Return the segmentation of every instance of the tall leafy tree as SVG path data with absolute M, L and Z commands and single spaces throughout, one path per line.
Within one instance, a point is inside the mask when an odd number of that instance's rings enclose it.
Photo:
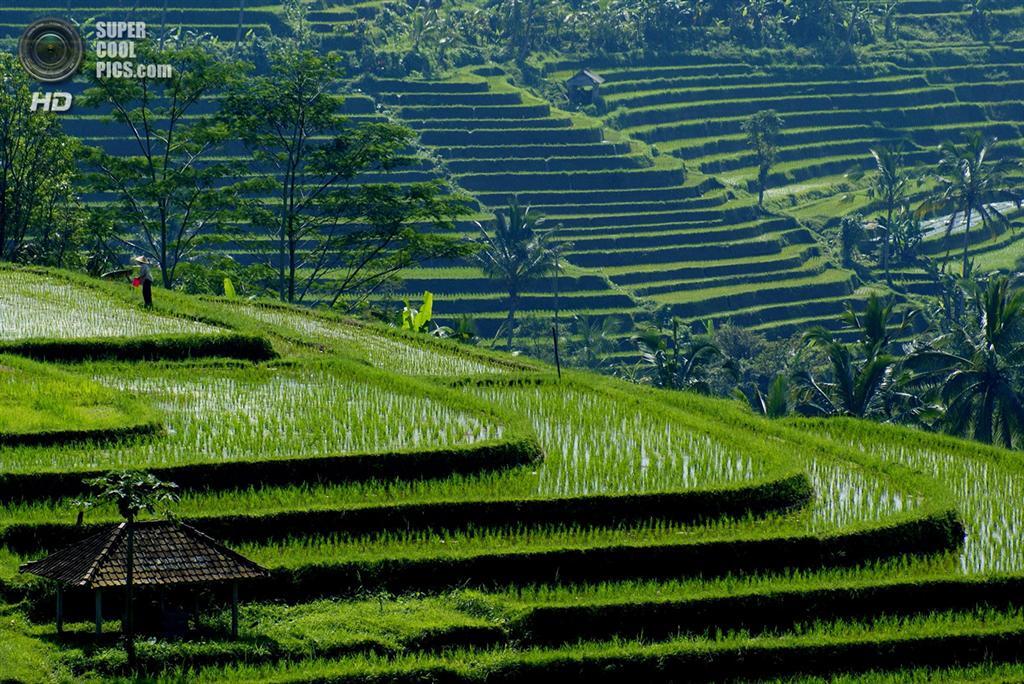
M 883 270 L 887 283 L 891 284 L 891 260 L 892 238 L 895 229 L 894 220 L 898 211 L 905 205 L 908 186 L 910 181 L 904 169 L 902 150 L 898 147 L 880 146 L 870 150 L 875 163 L 876 171 L 870 190 L 872 195 L 882 203 L 885 218 L 878 222 L 881 229 L 881 259 Z
M 1021 202 L 1021 195 L 1012 189 L 1007 177 L 1014 164 L 1007 159 L 992 159 L 992 153 L 997 139 L 984 137 L 981 132 L 971 132 L 963 146 L 946 141 L 940 148 L 941 157 L 937 170 L 937 185 L 935 194 L 918 209 L 918 216 L 944 211 L 950 212 L 946 230 L 947 239 L 962 220 L 963 226 L 962 275 L 967 275 L 969 268 L 968 261 L 971 231 L 975 217 L 980 217 L 984 228 L 991 230 L 1009 225 L 1008 218 L 993 204 L 1003 201 Z
M 141 63 L 173 65 L 171 78 L 97 78 L 94 69 L 86 68 L 91 84 L 80 101 L 84 106 L 100 108 L 103 118 L 127 134 L 130 147 L 126 154 L 113 154 L 96 147 L 85 158 L 90 184 L 95 191 L 111 195 L 114 201 L 95 209 L 115 228 L 114 237 L 126 249 L 153 259 L 159 268 L 164 286 L 172 289 L 177 283 L 179 265 L 195 256 L 217 234 L 227 228 L 238 200 L 231 178 L 239 174 L 237 166 L 219 160 L 228 132 L 216 124 L 213 114 L 203 111 L 203 106 L 242 65 L 224 58 L 214 47 L 197 44 L 180 44 L 161 49 L 149 43 L 139 45 Z
M 456 257 L 465 254 L 465 245 L 453 237 L 422 227 L 451 228 L 454 218 L 469 211 L 464 198 L 435 182 L 404 184 L 363 181 L 367 174 L 387 172 L 410 164 L 415 137 L 409 129 L 389 122 L 355 125 L 342 114 L 343 100 L 334 93 L 342 73 L 339 57 L 317 51 L 301 33 L 271 42 L 267 74 L 232 79 L 222 110 L 226 127 L 245 145 L 252 157 L 252 194 L 245 206 L 250 223 L 270 236 L 271 249 L 265 254 L 267 266 L 276 272 L 276 288 L 281 301 L 305 301 L 311 296 L 334 305 L 343 297 L 372 292 L 407 267 L 424 259 Z
M 838 0 L 789 0 L 785 4 L 790 37 L 799 45 L 826 45 L 840 42 L 845 39 L 848 22 L 847 16 Z
M 908 356 L 904 364 L 913 374 L 910 385 L 934 390 L 945 409 L 941 424 L 952 434 L 967 436 L 986 443 L 998 442 L 1009 448 L 1019 444 L 1024 431 L 1024 395 L 1022 391 L 1024 352 L 1024 293 L 1012 290 L 1010 280 L 1003 275 L 991 279 L 986 288 L 975 293 L 971 320 Z
M 990 41 L 992 37 L 992 29 L 989 15 L 990 5 L 989 0 L 968 0 L 964 5 L 964 9 L 970 12 L 966 22 L 968 29 L 974 38 L 981 41 L 986 42 Z
M 556 253 L 553 241 L 557 228 L 548 228 L 543 218 L 531 213 L 530 206 L 522 207 L 514 196 L 506 210 L 496 212 L 493 229 L 489 233 L 486 227 L 477 222 L 479 232 L 477 261 L 486 274 L 500 283 L 509 296 L 508 316 L 504 325 L 508 348 L 512 349 L 515 333 L 515 319 L 522 290 L 528 281 L 544 276 L 555 267 Z
M 897 40 L 898 36 L 898 32 L 899 4 L 898 0 L 887 0 L 879 11 L 883 21 L 883 33 L 885 40 L 892 42 Z
M 775 162 L 777 154 L 777 141 L 778 135 L 784 123 L 781 117 L 773 110 L 763 110 L 756 113 L 742 123 L 742 130 L 746 135 L 748 144 L 754 151 L 758 167 L 757 185 L 758 191 L 758 208 L 763 209 L 764 196 L 771 169 Z
M 78 245 L 81 210 L 73 191 L 77 175 L 75 160 L 79 145 L 64 133 L 56 116 L 50 113 L 31 111 L 31 94 L 27 77 L 13 55 L 1 54 L 0 59 L 0 260 L 44 263 L 63 267 Z
M 864 233 L 863 216 L 857 213 L 842 217 L 839 231 L 841 260 L 843 267 L 850 267 L 854 265 L 854 254 L 864 237 Z

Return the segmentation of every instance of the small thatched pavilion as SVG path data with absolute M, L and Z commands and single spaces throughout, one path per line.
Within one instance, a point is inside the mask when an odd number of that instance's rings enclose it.
M 598 100 L 600 86 L 604 83 L 605 79 L 587 69 L 582 69 L 565 81 L 565 85 L 569 101 L 573 104 L 591 104 Z
M 195 588 L 230 584 L 232 612 L 232 637 L 238 637 L 238 585 L 240 581 L 264 578 L 269 575 L 268 571 L 186 524 L 172 521 L 134 522 L 133 547 L 133 586 L 140 590 L 162 590 Z M 95 594 L 95 625 L 97 634 L 102 633 L 102 592 L 107 589 L 124 588 L 127 583 L 127 523 L 121 523 L 53 553 L 43 559 L 23 564 L 19 570 L 56 581 L 58 585 L 56 622 L 58 632 L 62 632 L 64 615 L 64 591 L 70 589 L 92 590 Z

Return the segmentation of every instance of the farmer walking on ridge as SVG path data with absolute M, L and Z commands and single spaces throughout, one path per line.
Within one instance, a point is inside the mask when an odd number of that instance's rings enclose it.
M 142 288 L 143 299 L 145 308 L 152 308 L 152 288 L 153 278 L 149 261 L 143 256 L 137 256 L 133 258 L 133 262 L 139 264 L 139 271 L 138 280 Z

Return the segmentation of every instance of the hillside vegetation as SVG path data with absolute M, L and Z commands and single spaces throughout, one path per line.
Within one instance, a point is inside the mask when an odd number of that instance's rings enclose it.
M 0 678 L 18 681 L 85 681 L 124 674 L 124 654 L 114 641 L 117 596 L 108 596 L 107 636 L 92 638 L 91 599 L 68 594 L 65 638 L 54 637 L 52 587 L 17 572 L 18 565 L 120 518 L 112 507 L 91 507 L 78 528 L 74 501 L 84 493 L 82 479 L 110 467 L 144 469 L 181 486 L 174 514 L 271 569 L 272 578 L 244 587 L 239 641 L 225 639 L 228 613 L 215 595 L 195 635 L 181 642 L 149 637 L 137 643 L 139 667 L 158 678 L 204 681 L 525 681 L 556 672 L 567 681 L 772 679 L 892 671 L 866 677 L 877 682 L 922 668 L 950 668 L 945 677 L 1013 673 L 1021 656 L 1022 488 L 1024 471 L 1015 453 L 914 430 L 847 419 L 770 421 L 753 415 L 744 404 L 646 388 L 583 372 L 556 373 L 544 364 L 279 304 L 165 294 L 152 314 L 136 307 L 130 289 L 62 272 L 4 268 L 5 282 L 43 285 L 39 299 L 24 298 L 22 323 L 5 324 L 3 337 L 16 342 L 35 335 L 31 314 L 47 309 L 46 288 L 62 288 L 76 305 L 120 310 L 100 328 L 87 316 L 25 346 L 28 354 L 52 344 L 130 345 L 149 320 L 171 320 L 203 331 L 151 335 L 148 361 L 119 361 L 89 354 L 58 366 L 5 357 L 26 402 L 55 379 L 82 390 L 66 400 L 121 411 L 103 424 L 72 411 L 46 423 L 49 440 L 17 443 L 26 430 L 0 432 L 0 583 L 6 603 Z M 205 347 L 206 337 L 268 341 L 274 359 L 251 361 L 246 347 Z M 127 434 L 121 427 L 156 418 L 158 430 Z
M 949 1 L 750 3 L 721 3 L 690 16 L 687 1 L 655 13 L 638 0 L 576 10 L 565 3 L 526 3 L 523 15 L 500 2 L 486 8 L 478 3 L 320 2 L 307 5 L 301 25 L 321 51 L 336 50 L 346 65 L 344 112 L 353 124 L 392 121 L 409 126 L 419 137 L 413 165 L 362 179 L 403 183 L 445 180 L 472 197 L 472 209 L 454 223 L 457 234 L 472 239 L 514 195 L 557 228 L 562 272 L 532 278 L 517 295 L 524 339 L 545 328 L 554 310 L 567 321 L 567 344 L 583 347 L 583 320 L 615 319 L 610 359 L 636 359 L 631 333 L 677 316 L 694 326 L 727 321 L 778 339 L 818 324 L 834 329 L 847 302 L 861 310 L 871 292 L 890 290 L 909 305 L 942 291 L 941 268 L 954 268 L 962 227 L 946 235 L 943 215 L 925 222 L 918 239 L 894 261 L 891 289 L 880 276 L 877 229 L 859 243 L 860 261 L 847 261 L 838 228 L 841 217 L 860 213 L 870 228 L 882 207 L 868 191 L 874 164 L 870 150 L 886 145 L 901 146 L 913 180 L 907 201 L 919 202 L 933 189 L 939 144 L 976 132 L 1001 140 L 993 155 L 1015 161 L 1020 159 L 1021 12 L 1012 2 L 977 3 L 979 10 Z M 440 322 L 469 316 L 481 338 L 494 338 L 506 317 L 508 293 L 469 261 L 440 259 L 403 271 L 399 288 L 374 292 L 371 299 L 384 309 L 431 290 Z M 174 36 L 220 42 L 259 62 L 264 39 L 296 32 L 293 6 L 246 7 L 224 2 L 180 4 L 166 11 L 156 3 L 134 3 L 128 14 Z M 969 252 L 977 271 L 1014 269 L 1020 254 L 1018 211 L 1011 211 L 1008 225 L 972 226 Z M 755 208 L 757 164 L 740 126 L 746 117 L 771 108 L 784 121 L 768 182 L 766 214 Z M 80 109 L 62 120 L 66 131 L 113 154 L 136 152 L 127 128 L 102 125 L 102 109 Z M 213 236 L 209 250 L 231 256 L 234 271 L 264 263 L 268 242 L 243 228 L 242 233 Z M 583 106 L 567 101 L 562 82 L 583 66 L 605 78 L 598 103 Z M 0 37 L 14 38 L 25 21 L 66 8 L 0 8 Z M 116 8 L 70 8 L 70 14 L 88 26 L 93 19 L 120 15 Z M 220 278 L 206 279 L 200 267 L 188 286 L 218 292 Z M 229 160 L 245 160 L 245 150 L 235 144 L 224 150 Z M 822 40 L 815 32 L 836 31 L 835 41 Z M 86 199 L 101 204 L 109 198 L 97 193 Z

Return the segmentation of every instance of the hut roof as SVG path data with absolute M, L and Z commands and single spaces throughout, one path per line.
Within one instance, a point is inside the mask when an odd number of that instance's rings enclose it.
M 580 86 L 599 85 L 604 83 L 605 79 L 587 69 L 582 69 L 567 80 L 565 84 L 572 86 Z
M 187 525 L 171 521 L 135 522 L 134 545 L 133 582 L 138 586 L 190 585 L 261 578 L 269 575 L 268 571 L 215 541 L 210 537 Z M 67 585 L 92 589 L 125 586 L 127 570 L 127 523 L 121 523 L 55 552 L 43 559 L 23 564 L 19 570 L 58 581 Z

